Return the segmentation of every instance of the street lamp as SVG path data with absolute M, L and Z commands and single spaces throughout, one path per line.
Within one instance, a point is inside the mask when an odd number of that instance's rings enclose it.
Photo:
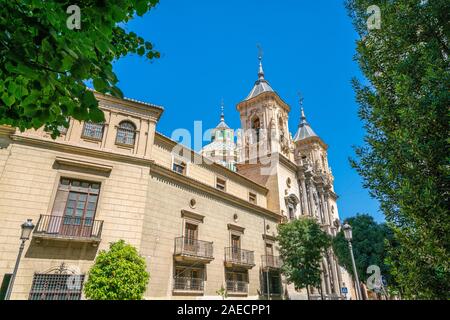
M 5 298 L 5 300 L 9 300 L 19 265 L 22 254 L 25 244 L 25 243 L 30 237 L 32 231 L 34 227 L 34 224 L 32 223 L 32 219 L 27 219 L 27 221 L 22 224 L 21 227 L 21 237 L 20 235 L 21 243 L 18 255 L 16 261 L 16 262 L 13 273 L 11 277 L 10 281 Z
M 361 301 L 362 297 L 360 285 L 357 271 L 351 242 L 352 240 L 352 228 L 346 221 L 342 228 L 343 229 L 345 238 L 348 242 L 349 249 L 351 257 L 355 278 L 357 285 L 356 285 L 358 296 Z

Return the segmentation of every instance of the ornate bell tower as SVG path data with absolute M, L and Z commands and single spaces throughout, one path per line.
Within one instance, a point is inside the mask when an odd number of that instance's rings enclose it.
M 272 88 L 269 83 L 265 78 L 262 63 L 262 54 L 260 51 L 259 58 L 259 63 L 258 78 L 248 96 L 236 106 L 240 114 L 241 123 L 240 148 L 240 162 L 253 161 L 256 159 L 276 153 L 282 153 L 285 157 L 290 158 L 290 152 L 293 148 L 288 127 L 288 115 L 290 108 L 279 96 Z

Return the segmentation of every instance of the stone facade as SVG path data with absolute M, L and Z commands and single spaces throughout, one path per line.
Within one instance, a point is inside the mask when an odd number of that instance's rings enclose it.
M 107 249 L 111 242 L 122 239 L 136 247 L 145 258 L 151 277 L 145 297 L 149 299 L 221 299 L 216 290 L 226 287 L 230 298 L 267 298 L 267 282 L 272 298 L 306 299 L 306 292 L 296 292 L 281 279 L 276 239 L 277 223 L 302 216 L 315 216 L 329 234 L 336 234 L 339 219 L 333 185 L 333 178 L 326 159 L 327 147 L 318 136 L 312 135 L 296 139 L 290 135 L 287 122 L 290 109 L 265 81 L 261 65 L 258 80 L 249 97 L 238 105 L 243 130 L 254 129 L 258 118 L 258 129 L 268 129 L 267 156 L 271 159 L 270 164 L 244 156 L 254 147 L 258 149 L 262 141 L 252 133 L 243 137 L 233 151 L 233 169 L 209 161 L 200 154 L 181 146 L 156 131 L 156 126 L 163 111 L 161 107 L 128 99 L 120 99 L 95 93 L 105 117 L 105 124 L 82 123 L 72 120 L 67 131 L 55 140 L 42 130 L 19 131 L 10 127 L 0 126 L 0 264 L 0 281 L 5 285 L 14 267 L 19 245 L 20 224 L 30 218 L 36 226 L 30 240 L 26 245 L 11 295 L 12 299 L 48 299 L 56 295 L 47 287 L 58 282 L 63 289 L 59 298 L 83 298 L 80 290 L 68 288 L 63 276 L 86 276 L 99 250 Z M 332 251 L 324 257 L 322 291 L 329 299 L 338 297 L 343 282 L 341 269 L 337 264 Z M 216 132 L 229 132 L 223 117 Z

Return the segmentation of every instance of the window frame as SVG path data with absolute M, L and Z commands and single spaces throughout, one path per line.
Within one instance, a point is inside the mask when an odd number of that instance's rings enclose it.
M 115 144 L 121 146 L 129 147 L 134 148 L 134 147 L 136 143 L 137 131 L 138 133 L 137 127 L 132 121 L 128 120 L 123 120 L 117 125 L 116 130 Z M 125 142 L 129 139 L 128 134 L 129 134 L 132 133 L 132 143 Z M 133 129 L 122 127 L 120 126 L 125 124 L 130 124 Z M 124 134 L 122 138 L 118 138 L 120 134 Z M 120 142 L 119 139 L 124 139 Z
M 249 202 L 256 205 L 257 203 L 257 194 L 252 192 L 249 192 L 248 196 Z
M 84 122 L 82 130 L 81 138 L 96 141 L 103 141 L 104 134 L 105 130 L 105 123 L 97 123 L 89 121 L 85 121 L 87 122 Z M 86 134 L 86 131 L 88 126 L 101 126 L 101 133 L 99 137 Z M 89 129 L 92 130 L 92 129 L 93 128 Z
M 173 159 L 172 164 L 172 171 L 182 175 L 186 175 L 187 171 L 187 163 L 181 160 L 175 159 Z M 182 172 L 180 172 L 177 170 L 175 170 L 176 165 L 177 167 L 182 167 Z
M 215 183 L 215 188 L 221 191 L 226 192 L 227 188 L 227 180 L 225 178 L 219 177 L 216 176 Z M 222 182 L 224 183 L 221 183 Z

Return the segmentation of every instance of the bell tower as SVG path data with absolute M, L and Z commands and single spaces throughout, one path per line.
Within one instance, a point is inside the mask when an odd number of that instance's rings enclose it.
M 240 162 L 255 161 L 263 157 L 270 156 L 271 154 L 280 153 L 289 158 L 293 146 L 290 137 L 288 126 L 288 115 L 290 108 L 279 96 L 273 89 L 269 83 L 265 78 L 262 62 L 262 53 L 261 51 L 258 58 L 259 60 L 258 78 L 248 96 L 241 102 L 237 106 L 240 116 L 241 124 L 240 145 Z

